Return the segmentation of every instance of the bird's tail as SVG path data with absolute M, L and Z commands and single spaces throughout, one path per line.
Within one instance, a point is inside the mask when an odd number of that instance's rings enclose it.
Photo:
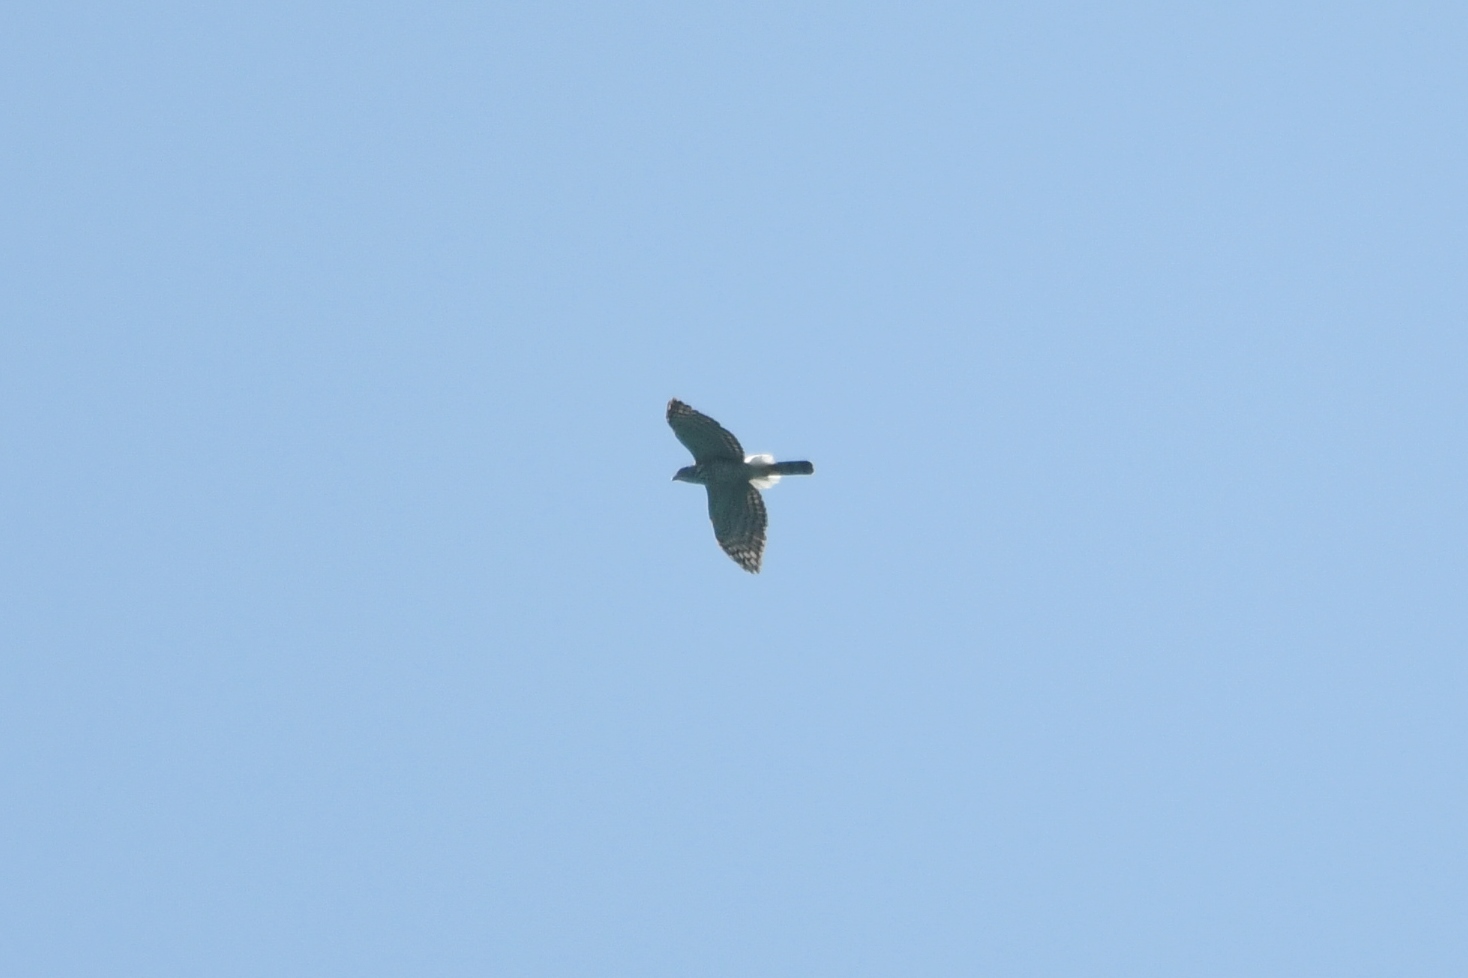
M 767 470 L 757 478 L 751 479 L 751 483 L 758 489 L 767 489 L 779 482 L 782 475 L 804 475 L 813 473 L 813 466 L 806 461 L 776 463 L 771 455 L 750 455 L 745 458 L 747 463 L 770 466 Z

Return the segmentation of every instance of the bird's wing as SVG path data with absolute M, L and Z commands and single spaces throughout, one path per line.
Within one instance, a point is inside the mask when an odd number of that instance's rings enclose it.
M 767 514 L 760 492 L 747 482 L 716 482 L 707 485 L 709 513 L 717 540 L 723 550 L 745 570 L 752 573 L 758 573 L 765 544 Z
M 728 459 L 744 462 L 744 452 L 737 438 L 714 420 L 680 401 L 674 399 L 669 402 L 667 409 L 667 421 L 678 439 L 692 454 L 696 463 L 720 459 Z

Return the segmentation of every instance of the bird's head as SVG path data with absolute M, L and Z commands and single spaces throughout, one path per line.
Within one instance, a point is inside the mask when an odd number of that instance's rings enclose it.
M 696 466 L 686 466 L 678 470 L 673 477 L 673 481 L 697 482 L 696 470 Z

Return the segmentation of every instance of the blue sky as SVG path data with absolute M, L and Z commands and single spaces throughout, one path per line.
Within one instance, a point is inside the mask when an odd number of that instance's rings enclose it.
M 19 4 L 0 16 L 0 455 L 0 921 L 0 972 L 17 975 L 991 976 L 1449 976 L 1468 971 L 1468 646 L 1465 416 L 1468 412 L 1468 8 L 1450 4 L 251 4 Z M 700 489 L 669 480 L 688 459 L 661 416 L 674 395 L 728 424 L 750 450 L 815 461 L 817 475 L 773 488 L 764 574 L 746 576 L 714 546 Z

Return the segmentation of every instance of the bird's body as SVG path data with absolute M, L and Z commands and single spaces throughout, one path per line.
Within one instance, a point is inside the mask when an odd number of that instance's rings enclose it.
M 677 438 L 694 456 L 695 464 L 678 470 L 673 479 L 705 486 L 708 494 L 709 512 L 719 546 L 746 571 L 758 574 L 764 549 L 767 518 L 760 490 L 776 483 L 782 475 L 807 475 L 813 473 L 813 465 L 808 461 L 777 462 L 769 455 L 745 455 L 737 439 L 711 418 L 674 399 L 668 403 L 667 419 Z
M 682 481 L 703 485 L 707 485 L 719 482 L 748 482 L 761 489 L 777 483 L 782 475 L 813 474 L 813 466 L 808 461 L 777 463 L 768 456 L 755 455 L 742 462 L 736 463 L 729 460 L 716 460 L 682 468 L 674 477 L 675 481 Z

